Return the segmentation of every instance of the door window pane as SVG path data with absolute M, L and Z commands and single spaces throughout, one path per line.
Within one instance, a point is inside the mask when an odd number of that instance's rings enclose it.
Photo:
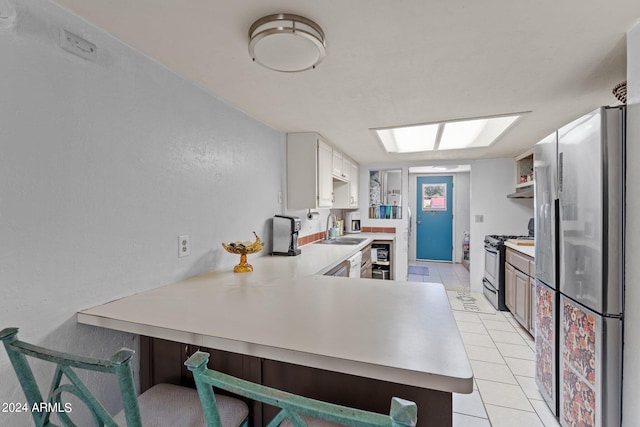
M 427 184 L 423 182 L 422 187 L 422 211 L 447 211 L 447 196 L 446 183 Z

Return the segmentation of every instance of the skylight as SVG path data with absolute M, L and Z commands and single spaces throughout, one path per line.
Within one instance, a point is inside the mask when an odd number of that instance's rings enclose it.
M 403 153 L 407 153 L 434 150 L 434 146 L 439 126 L 438 124 L 433 124 L 429 125 L 423 125 L 403 127 L 376 130 L 378 136 L 388 152 Z
M 521 117 L 522 113 L 508 115 L 460 120 L 429 124 L 380 129 L 374 129 L 387 152 L 392 153 L 406 153 L 473 148 L 480 147 L 488 147 Z

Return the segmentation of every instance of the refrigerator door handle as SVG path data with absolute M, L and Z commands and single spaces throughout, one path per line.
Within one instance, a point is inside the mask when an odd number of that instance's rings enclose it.
M 558 162 L 558 178 L 559 192 L 563 191 L 563 152 L 559 153 Z

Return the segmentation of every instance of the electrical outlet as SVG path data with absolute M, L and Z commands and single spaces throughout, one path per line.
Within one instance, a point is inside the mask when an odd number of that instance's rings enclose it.
M 183 236 L 178 236 L 179 250 L 179 257 L 185 257 L 189 255 L 190 255 L 190 240 L 189 235 L 181 235 Z
M 83 58 L 88 60 L 95 61 L 97 58 L 97 46 L 75 34 L 63 29 L 60 34 L 60 46 L 65 50 Z
M 475 222 L 478 223 L 483 223 L 484 221 L 484 216 L 482 215 L 475 215 Z

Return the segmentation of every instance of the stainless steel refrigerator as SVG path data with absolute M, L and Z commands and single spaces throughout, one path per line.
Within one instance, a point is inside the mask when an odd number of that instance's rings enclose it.
M 621 417 L 622 355 L 622 337 L 624 294 L 624 238 L 625 107 L 602 107 L 570 123 L 536 144 L 534 151 L 535 199 L 536 331 L 536 382 L 542 395 L 563 426 L 619 426 Z

